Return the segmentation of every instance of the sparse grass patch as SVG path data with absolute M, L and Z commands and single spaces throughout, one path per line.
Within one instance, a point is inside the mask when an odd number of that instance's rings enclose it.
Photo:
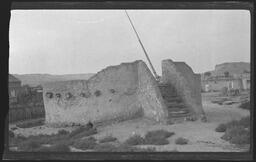
M 154 147 L 140 148 L 133 146 L 129 145 L 125 143 L 120 144 L 117 146 L 114 145 L 109 143 L 102 143 L 104 144 L 100 144 L 96 146 L 95 145 L 94 151 L 101 152 L 154 152 L 157 150 Z
M 87 130 L 86 130 L 77 134 L 76 134 L 72 136 L 68 136 L 71 137 L 74 139 L 85 137 L 90 136 L 96 134 L 97 134 L 97 130 L 95 129 L 89 129 Z
M 180 137 L 175 140 L 175 144 L 182 145 L 188 144 L 189 140 L 185 138 L 181 137 Z
M 217 132 L 225 132 L 227 127 L 226 128 L 226 124 L 220 123 L 222 124 L 219 124 L 217 128 L 214 130 Z
M 234 120 L 224 124 L 224 123 L 219 124 L 217 128 L 214 130 L 217 132 L 225 132 L 227 129 L 228 128 L 240 126 L 247 128 L 251 127 L 250 126 L 250 117 L 248 116 L 246 117 L 244 117 L 239 120 Z
M 44 125 L 44 120 L 37 120 L 35 121 L 27 122 L 16 124 L 17 127 L 22 128 L 29 128 L 39 126 Z
M 95 96 L 98 97 L 101 95 L 101 91 L 100 90 L 96 90 L 94 93 Z
M 15 135 L 13 131 L 9 130 L 9 138 L 11 138 L 15 137 Z
M 249 144 L 250 142 L 250 117 L 248 116 L 246 117 L 244 117 L 239 120 L 234 120 L 225 124 L 220 124 L 224 127 L 226 127 L 224 132 L 226 133 L 221 137 L 221 138 L 228 141 L 233 144 L 239 144 L 237 145 L 245 144 Z M 216 129 L 221 126 L 219 125 Z
M 175 149 L 171 150 L 171 152 L 179 152 L 176 147 Z
M 90 138 L 81 139 L 74 142 L 73 145 L 75 148 L 84 150 L 88 149 L 92 149 L 96 146 L 97 142 L 96 144 L 96 139 L 93 137 L 88 137 Z
M 243 109 L 250 110 L 250 101 L 247 101 L 240 104 L 242 105 L 238 106 Z
M 94 147 L 94 151 L 99 152 L 116 152 L 117 150 L 117 146 L 114 145 L 110 143 L 103 143 L 99 144 Z
M 58 131 L 58 135 L 65 135 L 69 134 L 69 131 L 62 129 Z
M 117 147 L 117 151 L 115 152 L 153 152 L 157 150 L 153 147 L 141 148 L 129 145 L 123 144 L 122 144 Z
M 165 130 L 155 130 L 153 131 L 149 131 L 145 136 L 145 138 L 144 138 L 139 135 L 134 135 L 127 139 L 124 143 L 124 144 L 129 145 L 141 145 L 145 144 L 154 145 L 162 145 L 169 144 L 169 141 L 166 139 L 169 137 L 175 134 L 173 133 L 175 132 L 169 132 Z
M 12 146 L 18 146 L 19 149 L 27 151 L 28 149 L 28 151 L 32 150 L 29 148 L 33 147 L 33 149 L 37 149 L 36 148 L 32 146 L 40 145 L 39 146 L 43 144 L 50 144 L 65 143 L 63 142 L 64 140 L 66 144 L 67 143 L 71 142 L 72 140 L 69 139 L 68 140 L 66 135 L 61 135 L 56 134 L 52 135 L 41 135 L 33 136 L 33 135 L 26 137 L 22 136 L 18 136 L 10 139 L 9 142 L 10 140 L 9 144 Z M 36 151 L 34 150 L 33 150 L 31 151 Z
M 156 136 L 160 138 L 167 138 L 175 134 L 174 132 L 171 132 L 161 129 L 160 130 L 148 131 L 146 135 L 145 134 L 145 138 L 149 138 L 153 136 Z
M 66 144 L 56 144 L 54 145 L 53 145 L 49 147 L 43 146 L 35 150 L 38 152 L 70 152 L 70 149 L 68 145 Z
M 97 130 L 92 128 L 89 128 L 85 126 L 82 126 L 78 128 L 73 131 L 69 134 L 69 137 L 76 138 L 78 138 L 92 135 L 97 133 Z
M 118 139 L 112 136 L 107 136 L 99 140 L 99 143 L 103 143 L 116 141 Z
M 18 149 L 23 151 L 32 152 L 39 148 L 41 145 L 38 141 L 32 140 L 29 140 L 22 142 L 18 144 Z
M 160 145 L 170 144 L 168 143 L 170 142 L 166 139 L 169 137 L 175 134 L 173 133 L 175 132 L 170 132 L 163 130 L 154 130 L 156 131 L 151 131 L 147 132 L 147 134 L 145 136 L 145 144 Z
M 19 128 L 15 127 L 12 127 L 11 130 L 13 130 L 13 131 Z
M 14 137 L 10 138 L 9 142 L 10 146 L 18 146 L 19 150 L 30 151 L 35 151 L 39 148 L 39 151 L 49 150 L 50 149 L 54 151 L 54 150 L 59 149 L 56 147 L 67 145 L 71 145 L 75 143 L 75 144 L 80 146 L 80 148 L 85 147 L 89 147 L 90 149 L 90 146 L 86 146 L 86 142 L 80 138 L 89 136 L 97 133 L 97 129 L 89 129 L 82 127 L 81 129 L 81 127 L 70 133 L 68 131 L 64 130 L 59 130 L 57 134 L 47 135 L 40 134 L 35 136 L 33 135 L 27 137 L 21 136 Z M 50 148 L 39 147 L 43 144 L 49 144 L 55 146 Z M 87 145 L 91 145 L 92 143 L 87 144 Z M 80 145 L 78 143 L 79 140 L 80 144 Z M 66 151 L 68 151 L 67 148 Z
M 225 133 L 221 138 L 225 140 L 230 141 L 230 143 L 237 144 L 249 144 L 250 142 L 250 134 L 249 130 L 247 130 L 242 126 L 232 126 L 234 127 L 227 128 L 226 132 Z
M 18 135 L 17 137 L 13 137 L 9 138 L 9 146 L 18 146 L 19 143 L 24 142 L 25 137 Z
M 250 116 L 245 117 L 241 118 L 239 122 L 240 124 L 241 125 L 245 127 L 245 128 L 249 128 L 250 126 Z
M 139 135 L 136 134 L 132 136 L 127 139 L 124 143 L 128 145 L 141 145 L 145 143 L 145 142 L 144 138 Z
M 169 142 L 166 138 L 154 137 L 149 137 L 151 138 L 146 138 L 145 142 L 146 140 L 145 144 L 156 145 L 164 145 L 169 144 Z

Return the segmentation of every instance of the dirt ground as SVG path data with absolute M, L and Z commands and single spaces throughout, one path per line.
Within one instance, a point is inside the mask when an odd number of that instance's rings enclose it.
M 98 127 L 98 133 L 94 137 L 99 139 L 105 136 L 110 135 L 117 138 L 120 142 L 124 141 L 132 135 L 135 134 L 145 135 L 147 131 L 161 129 L 167 130 L 176 134 L 168 138 L 170 143 L 167 145 L 162 145 L 156 146 L 150 145 L 152 147 L 155 147 L 157 151 L 171 151 L 176 150 L 180 152 L 236 152 L 247 151 L 249 147 L 245 148 L 240 148 L 220 138 L 224 133 L 215 132 L 215 128 L 221 123 L 225 123 L 232 120 L 238 120 L 241 118 L 250 114 L 248 110 L 245 110 L 237 107 L 241 104 L 240 103 L 236 103 L 229 105 L 221 105 L 210 102 L 218 97 L 218 93 L 202 93 L 202 97 L 203 107 L 207 117 L 208 122 L 204 123 L 200 121 L 189 121 L 181 123 L 170 125 L 165 125 L 159 124 L 144 118 L 136 119 L 123 122 L 102 127 Z M 21 134 L 27 136 L 33 134 L 48 134 L 57 133 L 59 129 L 65 129 L 70 131 L 76 128 L 73 127 L 65 128 L 52 128 L 45 126 L 28 128 L 24 129 L 20 128 L 14 130 L 15 134 Z M 188 139 L 189 143 L 185 145 L 179 145 L 175 144 L 175 140 L 179 137 L 183 137 Z M 148 147 L 149 145 L 138 146 L 139 147 Z M 14 125 L 10 125 L 10 128 L 15 126 Z

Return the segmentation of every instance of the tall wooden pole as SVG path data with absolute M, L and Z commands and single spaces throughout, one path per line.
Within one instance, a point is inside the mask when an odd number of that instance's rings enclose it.
M 144 52 L 144 54 L 145 54 L 148 61 L 153 72 L 156 79 L 157 81 L 159 78 L 159 77 L 156 72 L 151 62 L 145 49 L 142 43 L 136 30 L 128 14 L 126 10 L 125 11 L 125 12 L 129 20 L 134 31 L 141 46 Z

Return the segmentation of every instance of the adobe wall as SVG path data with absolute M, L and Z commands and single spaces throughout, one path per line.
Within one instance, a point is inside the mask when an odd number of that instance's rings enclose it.
M 117 66 L 111 66 L 99 72 L 87 80 L 81 80 L 67 81 L 48 83 L 43 85 L 43 92 L 46 116 L 46 123 L 53 125 L 61 125 L 65 124 L 68 125 L 74 123 L 85 124 L 89 121 L 96 123 L 116 120 L 120 121 L 144 115 L 158 121 L 162 121 L 163 116 L 165 115 L 160 93 L 159 89 L 155 85 L 156 83 L 151 73 L 143 61 L 136 61 L 132 63 L 124 63 Z M 52 92 L 52 98 L 47 97 L 48 92 Z M 70 98 L 65 98 L 68 93 L 72 94 Z M 60 97 L 56 96 L 60 93 Z
M 165 123 L 167 118 L 168 118 L 168 113 L 167 108 L 162 97 L 160 90 L 156 81 L 154 77 L 149 69 L 144 62 L 139 62 L 138 71 L 138 77 L 139 84 L 138 82 L 139 88 L 138 95 L 138 99 L 142 105 L 144 112 L 144 116 L 150 118 L 152 118 L 159 122 Z
M 183 62 L 174 62 L 171 60 L 163 60 L 162 63 L 162 82 L 166 84 L 172 84 L 176 89 L 178 93 L 183 99 L 187 106 L 195 116 L 204 116 L 204 112 L 202 107 L 201 92 L 201 78 L 199 74 L 194 74 L 193 70 L 185 63 Z

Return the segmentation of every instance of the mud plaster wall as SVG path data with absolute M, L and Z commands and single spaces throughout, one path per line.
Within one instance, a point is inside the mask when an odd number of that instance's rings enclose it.
M 186 104 L 193 114 L 197 115 L 205 114 L 204 113 L 202 106 L 201 95 L 201 88 L 200 75 L 196 74 L 194 74 L 192 70 L 188 65 L 183 62 L 174 62 L 171 60 L 163 60 L 162 63 L 162 82 L 165 83 L 172 84 L 176 89 L 178 93 L 183 99 Z
M 241 83 L 242 81 L 238 79 L 239 80 L 231 80 L 233 81 L 225 80 L 219 80 L 207 81 L 203 81 L 201 84 L 202 87 L 201 87 L 204 91 L 205 89 L 206 91 L 205 86 L 208 85 L 210 86 L 209 89 L 210 90 L 217 91 L 221 91 L 223 87 L 228 87 L 230 82 L 233 82 L 233 88 L 236 89 L 242 89 L 242 83 Z
M 147 68 L 144 62 L 140 61 L 136 61 L 132 63 L 124 63 L 120 65 L 108 67 L 94 75 L 88 80 L 79 80 L 50 83 L 43 85 L 43 92 L 46 115 L 46 123 L 56 125 L 76 123 L 85 124 L 89 121 L 96 122 L 101 122 L 113 120 L 124 120 L 132 118 L 136 116 L 143 115 L 153 118 L 159 121 L 164 113 L 162 112 L 163 108 L 158 107 L 162 105 L 158 99 L 152 99 L 155 97 L 162 97 L 153 93 L 159 93 L 149 85 L 147 86 L 143 85 L 145 81 L 150 84 L 155 84 L 151 79 L 155 78 L 150 77 L 151 73 L 147 73 Z M 46 92 L 53 92 L 53 98 L 46 98 Z M 68 99 L 64 96 L 68 93 L 72 94 L 72 97 Z M 55 94 L 60 94 L 59 99 Z M 158 112 L 154 111 L 159 108 Z M 140 80 L 145 79 L 144 82 Z M 80 94 L 86 94 L 84 96 Z
M 144 116 L 148 117 L 149 118 L 154 118 L 156 121 L 161 122 L 166 122 L 168 112 L 165 104 L 156 81 L 148 68 L 144 62 L 140 62 L 139 65 L 138 69 L 138 73 L 139 79 L 138 78 L 139 84 L 138 99 L 142 105 L 142 106 L 144 110 Z

